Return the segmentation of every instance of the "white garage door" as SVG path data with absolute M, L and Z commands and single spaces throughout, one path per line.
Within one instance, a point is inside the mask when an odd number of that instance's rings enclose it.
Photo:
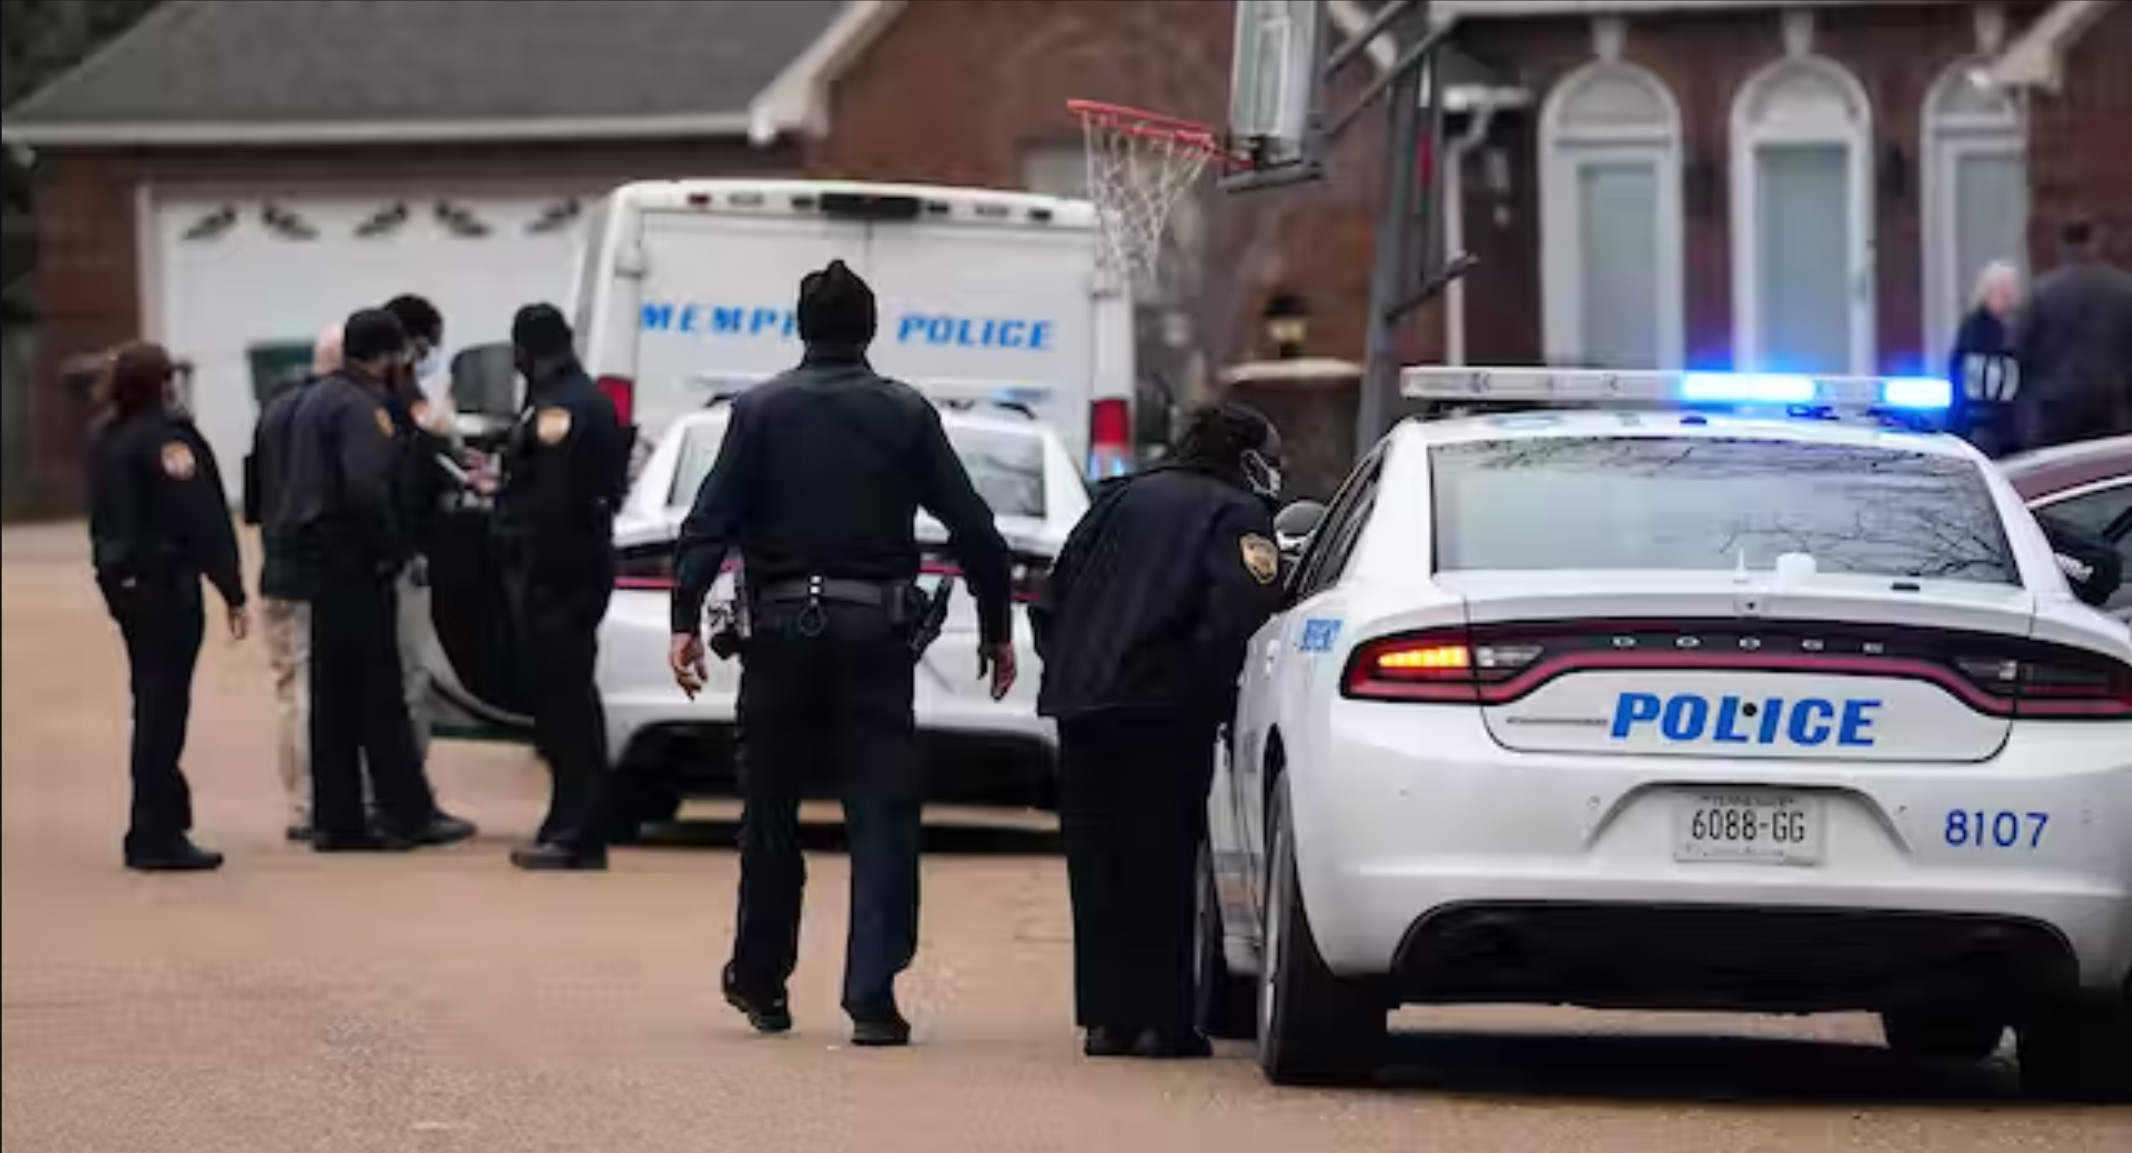
M 445 315 L 446 363 L 453 349 L 507 339 L 510 319 L 519 306 L 538 299 L 564 304 L 575 254 L 580 202 L 568 196 L 457 197 L 409 193 L 263 199 L 177 194 L 155 196 L 152 266 L 145 310 L 157 339 L 196 364 L 193 404 L 200 426 L 219 457 L 233 503 L 257 411 L 255 366 L 277 355 L 302 358 L 319 331 L 361 307 L 373 307 L 402 292 L 420 293 Z

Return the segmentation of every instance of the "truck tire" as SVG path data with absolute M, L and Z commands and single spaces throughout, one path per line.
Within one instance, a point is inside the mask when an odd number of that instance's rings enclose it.
M 1230 971 L 1224 949 L 1224 924 L 1211 859 L 1211 845 L 1202 845 L 1198 868 L 1198 911 L 1195 947 L 1195 990 L 1197 1023 L 1202 1034 L 1212 1039 L 1247 1040 L 1255 1037 L 1257 981 L 1248 976 L 1238 976 Z
M 629 845 L 639 843 L 645 826 L 672 822 L 678 814 L 681 803 L 680 792 L 646 771 L 625 768 L 614 772 L 609 776 L 604 818 L 608 843 L 616 845 Z
M 1884 1012 L 1880 1015 L 1883 1036 L 1888 1048 L 1899 1055 L 1921 1060 L 1971 1063 L 1983 1061 L 1996 1052 L 2005 1033 L 2005 1023 L 1995 1017 L 1966 1014 L 1959 1010 L 1933 1009 L 1907 1009 Z
M 2132 1103 L 2132 1001 L 2123 997 L 2091 996 L 2070 999 L 2042 1009 L 2018 1027 L 2018 1057 L 2023 1091 L 2046 1099 L 2088 1103 Z
M 1264 918 L 1265 938 L 1259 997 L 1259 1063 L 1268 1080 L 1281 1085 L 1339 1085 L 1372 1078 L 1381 1060 L 1387 1033 L 1387 1002 L 1373 984 L 1340 977 L 1330 970 L 1316 947 L 1297 873 L 1287 783 L 1282 780 L 1274 790 L 1268 833 L 1270 844 Z

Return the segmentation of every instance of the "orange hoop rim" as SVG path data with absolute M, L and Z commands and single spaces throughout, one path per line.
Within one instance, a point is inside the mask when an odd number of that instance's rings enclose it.
M 1075 99 L 1067 102 L 1067 110 L 1089 128 L 1150 140 L 1162 141 L 1182 150 L 1198 153 L 1228 168 L 1249 167 L 1249 160 L 1228 148 L 1220 134 L 1207 124 L 1144 109 L 1098 101 Z

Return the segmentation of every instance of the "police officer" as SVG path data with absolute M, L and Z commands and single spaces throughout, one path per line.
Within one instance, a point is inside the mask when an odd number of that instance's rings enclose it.
M 193 871 L 218 869 L 224 857 L 191 843 L 192 810 L 189 786 L 179 764 L 186 739 L 193 673 L 205 626 L 200 581 L 204 574 L 228 606 L 230 635 L 241 641 L 249 629 L 245 592 L 217 460 L 190 420 L 168 407 L 176 367 L 164 349 L 152 343 L 127 344 L 114 355 L 106 375 L 108 411 L 89 453 L 90 534 L 96 580 L 126 645 L 134 706 L 131 752 L 132 806 L 123 852 L 126 867 L 144 871 Z
M 1279 489 L 1279 437 L 1266 418 L 1241 405 L 1225 404 L 1193 412 L 1169 463 L 1106 484 L 1061 551 L 1031 622 L 1045 663 L 1038 712 L 1059 719 L 1063 794 L 1061 812 L 1073 906 L 1077 1014 L 1088 1056 L 1196 1057 L 1211 1051 L 1196 1027 L 1192 966 L 1197 856 L 1202 841 L 1217 730 L 1233 713 L 1235 687 L 1250 636 L 1279 606 L 1280 559 L 1274 535 L 1272 502 Z
M 549 763 L 552 779 L 551 807 L 534 844 L 514 851 L 512 863 L 527 870 L 605 869 L 601 796 L 607 765 L 604 718 L 594 682 L 597 632 L 611 595 L 613 581 L 612 520 L 625 488 L 630 438 L 609 399 L 595 387 L 572 353 L 572 331 L 555 307 L 538 303 L 519 310 L 511 329 L 515 358 L 528 390 L 526 407 L 503 452 L 503 484 L 497 504 L 497 526 L 508 559 L 511 600 L 525 647 L 537 746 Z
M 397 319 L 378 309 L 353 314 L 343 325 L 343 367 L 306 390 L 293 417 L 285 494 L 272 515 L 272 529 L 286 540 L 305 571 L 312 606 L 311 759 L 313 782 L 313 849 L 322 852 L 397 850 L 458 842 L 474 834 L 472 824 L 439 813 L 424 774 L 405 706 L 395 635 L 395 583 L 408 555 L 395 481 L 403 447 L 385 399 L 407 355 L 407 338 Z M 374 828 L 365 818 L 361 785 L 366 768 L 379 811 Z
M 725 997 L 763 1033 L 790 1029 L 785 987 L 797 959 L 804 867 L 798 841 L 798 804 L 809 766 L 834 769 L 852 844 L 852 906 L 842 1000 L 860 1046 L 906 1045 L 910 1030 L 895 1001 L 894 980 L 915 954 L 923 783 L 912 718 L 914 596 L 919 564 L 914 515 L 923 507 L 945 525 L 976 599 L 982 635 L 978 675 L 989 675 L 995 700 L 1014 682 L 1009 552 L 948 441 L 936 410 L 913 389 L 874 374 L 864 354 L 876 332 L 875 297 L 864 282 L 839 260 L 802 280 L 796 321 L 807 351 L 798 369 L 740 395 L 717 458 L 680 533 L 670 663 L 677 680 L 692 696 L 704 679 L 701 607 L 729 549 L 739 548 L 745 566 L 751 628 L 744 651 L 739 721 L 748 745 L 742 776 L 741 884 L 735 948 L 723 980 Z
M 404 699 L 420 756 L 426 765 L 432 730 L 430 673 L 427 658 L 434 629 L 427 559 L 442 503 L 452 484 L 436 460 L 453 449 L 441 430 L 441 415 L 424 390 L 424 382 L 435 374 L 444 332 L 443 316 L 431 302 L 416 294 L 401 294 L 382 305 L 408 333 L 409 345 L 405 363 L 394 373 L 386 404 L 397 426 L 403 450 L 398 481 L 408 557 L 396 584 L 397 612 L 396 629 Z

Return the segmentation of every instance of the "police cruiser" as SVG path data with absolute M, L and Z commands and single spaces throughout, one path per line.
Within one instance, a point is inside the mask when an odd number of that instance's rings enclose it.
M 1201 919 L 1203 1012 L 1210 1033 L 1258 1037 L 1263 1070 L 1279 1083 L 1367 1076 L 1397 1004 L 1478 1002 L 1782 1013 L 1870 1010 L 1896 1051 L 1935 1059 L 1982 1060 L 2015 1029 L 2023 1078 L 2034 1091 L 2096 1097 L 2124 1091 L 2132 1060 L 2132 633 L 2091 607 L 2112 590 L 2074 589 L 2014 487 L 1965 443 L 1905 427 L 1948 401 L 1942 380 L 1420 368 L 1406 374 L 1410 398 L 1514 410 L 1401 425 L 1374 448 L 1327 509 L 1289 509 L 1283 530 L 1307 530 L 1285 610 L 1255 636 L 1213 792 Z

